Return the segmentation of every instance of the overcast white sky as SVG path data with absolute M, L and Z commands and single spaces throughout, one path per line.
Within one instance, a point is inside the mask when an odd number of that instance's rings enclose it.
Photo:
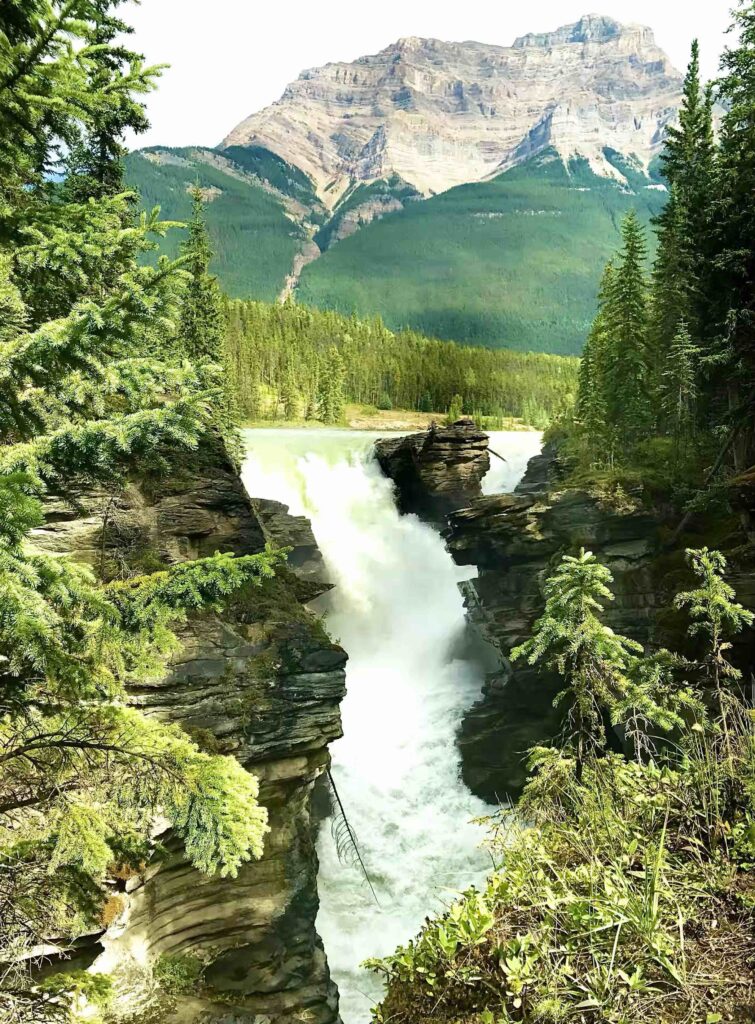
M 453 41 L 473 40 L 507 46 L 518 36 L 530 32 L 552 30 L 593 12 L 652 26 L 658 41 L 681 70 L 686 64 L 692 38 L 700 38 L 705 76 L 715 76 L 734 0 L 529 0 L 525 3 L 502 0 L 267 0 L 142 0 L 141 6 L 128 2 L 125 17 L 136 27 L 135 46 L 152 63 L 169 63 L 158 91 L 149 97 L 148 106 L 153 129 L 135 142 L 139 145 L 215 145 L 244 117 L 279 98 L 287 83 L 296 78 L 302 69 L 334 61 L 346 61 L 377 52 L 401 36 L 418 35 Z

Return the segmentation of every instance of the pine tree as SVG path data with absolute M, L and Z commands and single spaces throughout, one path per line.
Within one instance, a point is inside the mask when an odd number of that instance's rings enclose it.
M 605 746 L 605 717 L 615 724 L 643 721 L 668 728 L 680 723 L 680 717 L 667 691 L 667 680 L 654 661 L 646 665 L 641 657 L 642 645 L 616 633 L 602 621 L 605 603 L 614 599 L 609 586 L 613 576 L 592 554 L 582 549 L 578 557 L 565 556 L 545 584 L 546 609 L 535 624 L 531 638 L 511 652 L 512 661 L 525 657 L 530 665 L 542 663 L 563 676 L 566 686 L 556 700 L 570 702 L 567 744 L 574 752 L 577 774 L 580 779 L 585 761 Z M 640 756 L 648 738 L 633 724 L 631 732 L 636 755 Z
M 701 662 L 704 684 L 714 692 L 717 702 L 719 719 L 724 735 L 728 759 L 731 764 L 731 739 L 732 719 L 738 704 L 737 696 L 731 690 L 741 677 L 741 673 L 726 657 L 731 645 L 729 638 L 755 623 L 755 615 L 737 602 L 734 588 L 723 578 L 727 565 L 725 557 L 720 552 L 703 548 L 686 550 L 687 560 L 699 584 L 692 590 L 678 594 L 675 600 L 676 608 L 687 608 L 691 623 L 688 632 L 693 636 L 702 636 L 707 642 L 707 649 Z
M 335 345 L 329 347 L 326 358 L 319 375 L 319 417 L 326 423 L 339 423 L 343 417 L 345 405 L 344 385 L 345 381 L 345 368 L 339 352 Z
M 205 222 L 203 208 L 204 201 L 201 188 L 196 184 L 191 190 L 192 212 L 188 237 L 180 248 L 184 264 L 190 275 L 182 305 L 179 332 L 180 342 L 187 357 L 192 361 L 208 359 L 219 364 L 222 358 L 223 342 L 226 327 L 221 293 L 216 278 L 209 274 L 209 265 L 213 255 Z
M 713 342 L 707 356 L 708 390 L 718 419 L 740 430 L 734 450 L 735 467 L 744 470 L 755 460 L 755 332 L 752 309 L 752 297 L 755 292 L 755 208 L 751 198 L 755 192 L 755 150 L 751 144 L 755 133 L 755 6 L 749 2 L 740 2 L 735 18 L 734 28 L 739 38 L 738 45 L 725 51 L 721 64 L 723 75 L 718 82 L 719 97 L 726 110 L 722 123 L 713 191 L 714 203 L 711 219 L 715 258 L 707 291 L 712 323 Z
M 149 90 L 160 68 L 143 69 L 143 57 L 127 48 L 122 40 L 134 30 L 113 13 L 125 0 L 93 0 L 90 5 L 92 21 L 86 34 L 89 48 L 86 64 L 89 95 L 100 99 L 90 123 L 83 125 L 79 139 L 72 145 L 67 160 L 67 172 L 64 189 L 69 200 L 79 202 L 124 191 L 123 158 L 127 151 L 124 142 L 125 132 L 142 133 L 149 127 L 143 105 L 137 97 Z
M 292 364 L 288 362 L 284 373 L 281 391 L 281 400 L 283 407 L 284 417 L 288 420 L 297 420 L 301 411 L 301 395 Z
M 646 343 L 648 322 L 647 287 L 645 268 L 647 249 L 644 229 L 632 210 L 622 224 L 622 247 L 617 255 L 609 281 L 603 308 L 605 336 L 605 393 L 608 423 L 618 430 L 620 443 L 630 444 L 645 434 L 651 420 L 650 376 Z
M 660 376 L 667 362 L 674 339 L 683 322 L 699 343 L 706 329 L 705 275 L 710 253 L 709 238 L 715 149 L 712 122 L 712 90 L 702 90 L 699 72 L 699 46 L 695 40 L 684 84 L 678 125 L 668 129 L 662 156 L 663 167 L 670 191 L 669 201 L 656 220 L 658 247 L 653 272 L 651 331 L 649 337 L 654 390 L 661 388 Z
M 697 397 L 696 370 L 698 351 L 693 342 L 686 324 L 681 322 L 669 350 L 662 376 L 660 389 L 661 401 L 664 416 L 675 441 L 677 456 L 682 452 L 694 429 L 695 421 L 695 406 Z
M 593 457 L 602 457 L 609 453 L 607 410 L 607 348 L 608 344 L 606 306 L 611 294 L 613 274 L 613 265 L 611 261 L 605 268 L 599 295 L 599 308 L 589 334 L 582 354 L 578 378 L 578 388 L 575 410 L 578 418 L 584 426 Z

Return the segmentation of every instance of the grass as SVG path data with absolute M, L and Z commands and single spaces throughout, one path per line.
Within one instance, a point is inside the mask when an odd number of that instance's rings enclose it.
M 663 206 L 663 193 L 647 187 L 650 182 L 613 155 L 613 159 L 629 177 L 631 189 L 594 175 L 584 161 L 573 160 L 567 169 L 560 160 L 543 156 L 487 182 L 460 186 L 423 202 L 409 202 L 404 210 L 387 215 L 337 244 L 304 269 L 297 295 L 305 304 L 363 315 L 380 314 L 391 328 L 410 327 L 433 336 L 472 344 L 565 354 L 579 353 L 595 313 L 597 287 L 603 267 L 618 246 L 620 219 L 634 207 L 645 222 Z
M 416 940 L 370 965 L 388 979 L 387 995 L 373 1019 L 392 1024 L 566 1024 L 702 1024 L 726 1021 L 744 1024 L 755 1019 L 755 893 L 749 820 L 742 808 L 727 824 L 721 816 L 731 785 L 715 759 L 695 758 L 677 766 L 637 765 L 615 754 L 593 761 L 581 784 L 575 782 L 573 763 L 556 751 L 546 751 L 518 810 L 497 819 L 490 846 L 497 865 L 484 891 L 471 890 L 443 916 L 428 922 Z M 738 738 L 751 780 L 753 735 L 751 722 Z

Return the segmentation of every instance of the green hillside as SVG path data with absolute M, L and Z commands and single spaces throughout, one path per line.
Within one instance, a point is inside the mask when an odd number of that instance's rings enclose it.
M 409 203 L 403 211 L 390 214 L 337 244 L 304 269 L 297 295 L 305 304 L 365 315 L 379 313 L 393 330 L 407 326 L 437 337 L 488 346 L 560 353 L 579 353 L 595 311 L 597 286 L 603 266 L 617 246 L 619 220 L 633 206 L 646 221 L 663 206 L 665 194 L 615 154 L 607 154 L 628 178 L 629 187 L 593 174 L 585 161 L 573 160 L 568 168 L 553 154 L 545 154 L 488 182 L 461 186 L 423 202 Z
M 130 154 L 126 161 L 128 182 L 140 190 L 144 206 L 160 205 L 165 219 L 185 220 L 189 213 L 188 187 L 196 181 L 208 190 L 207 223 L 217 255 L 212 267 L 229 296 L 271 301 L 280 293 L 298 250 L 312 235 L 324 253 L 304 268 L 296 295 L 306 305 L 365 316 L 380 314 L 391 329 L 411 328 L 436 337 L 477 345 L 568 354 L 579 353 L 595 311 L 597 282 L 606 261 L 617 246 L 620 219 L 633 206 L 645 222 L 663 206 L 664 192 L 616 154 L 606 154 L 628 179 L 628 185 L 593 174 L 584 160 L 573 160 L 568 168 L 553 154 L 542 155 L 487 182 L 461 186 L 422 202 L 401 179 L 355 186 L 343 198 L 328 219 L 307 175 L 261 147 L 234 147 L 228 150 L 154 148 Z M 349 237 L 335 242 L 343 214 L 381 196 L 401 199 L 406 207 L 368 224 Z M 182 233 L 171 231 L 162 248 L 174 255 Z
M 167 149 L 162 147 L 132 153 L 126 159 L 127 183 L 139 189 L 144 207 L 160 206 L 164 219 L 185 221 L 189 216 L 191 204 L 187 189 L 196 182 L 207 191 L 206 218 L 216 256 L 212 267 L 227 293 L 234 297 L 252 297 L 272 301 L 282 288 L 305 232 L 286 215 L 284 199 L 250 177 L 251 170 L 259 177 L 275 177 L 275 186 L 290 193 L 306 192 L 306 176 L 286 178 L 284 171 L 289 166 L 266 151 L 248 154 L 245 168 L 212 151 L 195 148 Z M 174 256 L 184 233 L 172 230 L 162 242 L 161 251 Z

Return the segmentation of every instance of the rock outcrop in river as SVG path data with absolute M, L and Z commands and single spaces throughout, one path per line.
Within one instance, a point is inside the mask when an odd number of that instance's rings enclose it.
M 461 419 L 446 427 L 432 426 L 429 431 L 397 438 L 380 439 L 376 442 L 375 453 L 382 470 L 395 483 L 399 509 L 404 513 L 415 513 L 432 521 L 444 522 L 447 514 L 481 495 L 481 481 L 489 469 L 488 436 L 469 419 Z
M 210 443 L 158 480 L 132 482 L 122 493 L 81 495 L 76 508 L 61 500 L 50 504 L 47 525 L 36 538 L 45 549 L 71 553 L 116 575 L 224 551 L 251 553 L 262 550 L 268 538 L 291 548 L 290 569 L 239 596 L 224 613 L 195 615 L 181 628 L 182 647 L 166 674 L 134 689 L 130 699 L 147 713 L 182 726 L 206 749 L 233 755 L 260 779 L 260 801 L 269 809 L 270 827 L 262 860 L 244 865 L 236 879 L 208 878 L 191 867 L 168 831 L 162 838 L 169 856 L 115 885 L 110 927 L 94 939 L 88 960 L 112 976 L 115 990 L 114 1015 L 130 1022 L 268 1024 L 338 1024 L 337 995 L 315 927 L 317 909 L 316 860 L 310 810 L 311 787 L 329 762 L 328 744 L 342 733 L 339 706 L 344 693 L 346 655 L 302 604 L 326 590 L 319 553 L 307 520 L 291 517 L 280 503 L 249 499 L 235 469 L 220 445 Z M 152 972 L 157 963 L 202 975 L 184 991 L 167 992 L 156 983 Z

